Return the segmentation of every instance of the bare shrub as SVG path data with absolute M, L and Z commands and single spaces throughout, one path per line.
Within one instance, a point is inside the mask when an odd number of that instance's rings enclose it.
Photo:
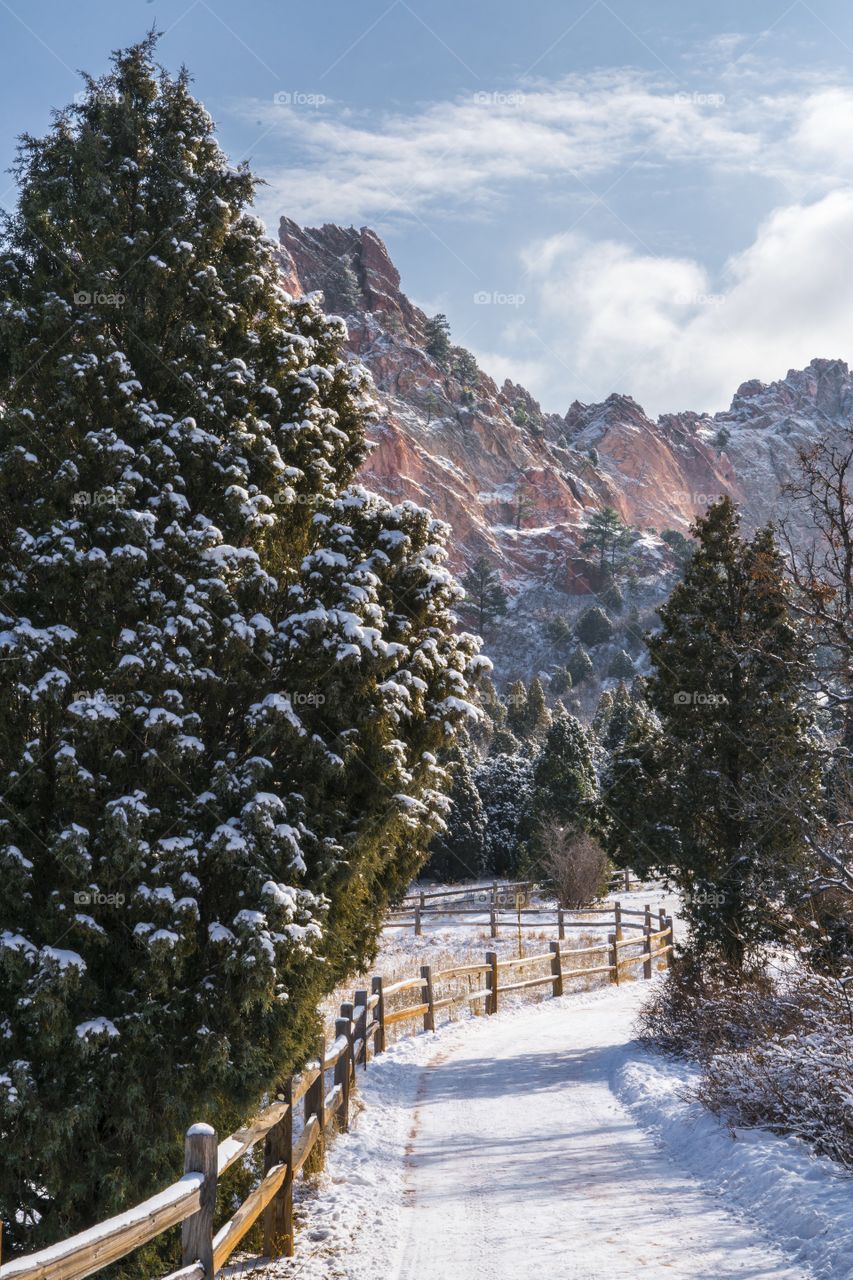
M 786 970 L 773 980 L 761 973 L 732 981 L 719 972 L 712 977 L 701 976 L 687 962 L 672 969 L 641 1014 L 637 1029 L 640 1039 L 650 1047 L 683 1054 L 701 1063 L 702 1072 L 695 1096 L 732 1125 L 756 1126 L 803 1139 L 817 1152 L 853 1168 L 853 1115 L 849 1103 L 853 1092 L 853 1019 L 843 983 L 805 969 Z
M 540 864 L 553 884 L 558 901 L 564 908 L 579 909 L 601 896 L 607 886 L 609 866 L 607 856 L 599 844 L 586 832 L 562 825 L 553 820 L 546 820 L 539 827 L 538 844 L 541 851 Z

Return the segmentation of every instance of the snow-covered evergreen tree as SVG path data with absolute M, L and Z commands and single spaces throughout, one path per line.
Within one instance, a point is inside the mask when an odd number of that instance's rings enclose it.
M 469 765 L 464 744 L 452 749 L 447 765 L 452 778 L 449 807 L 444 822 L 444 827 L 434 836 L 430 849 L 429 871 L 439 879 L 451 882 L 482 877 L 486 869 L 486 843 L 487 821 L 486 814 Z
M 597 789 L 593 744 L 590 734 L 576 718 L 559 707 L 553 718 L 540 753 L 534 765 L 532 780 L 532 797 L 523 828 L 523 835 L 529 846 L 530 855 L 535 858 L 542 852 L 540 834 L 545 823 L 555 821 L 565 826 L 585 827 L 592 823 Z
M 476 769 L 474 778 L 483 806 L 486 818 L 486 859 L 488 872 L 497 875 L 513 875 L 518 868 L 520 830 L 527 813 L 532 793 L 532 762 L 529 757 L 520 755 L 498 754 L 485 759 Z
M 343 356 L 344 328 L 309 299 L 294 301 L 280 287 L 274 249 L 248 211 L 255 185 L 248 170 L 229 168 L 184 73 L 175 80 L 153 68 L 151 40 L 115 56 L 114 69 L 40 139 L 23 138 L 18 163 L 20 206 L 6 227 L 0 260 L 0 771 L 0 858 L 4 879 L 0 923 L 0 1129 L 5 1137 L 0 1189 L 6 1239 L 40 1243 L 96 1220 L 170 1180 L 184 1125 L 205 1118 L 226 1130 L 313 1047 L 316 998 L 372 952 L 383 907 L 416 870 L 445 801 L 438 758 L 469 711 L 468 685 L 478 663 L 474 641 L 452 634 L 457 587 L 444 565 L 446 528 L 408 502 L 397 507 L 350 485 L 365 452 L 364 428 L 372 407 L 368 375 Z

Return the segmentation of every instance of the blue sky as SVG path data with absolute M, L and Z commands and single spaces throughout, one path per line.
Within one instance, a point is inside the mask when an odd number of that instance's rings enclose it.
M 0 42 L 5 54 L 0 139 L 5 169 L 20 131 L 43 132 L 52 106 L 64 104 L 81 88 L 75 70 L 104 71 L 111 48 L 129 43 L 157 24 L 165 66 L 188 65 L 232 158 L 247 158 L 267 183 L 258 208 L 274 234 L 281 213 L 313 226 L 324 221 L 373 226 L 385 239 L 411 296 L 428 311 L 446 311 L 456 340 L 470 347 L 493 376 L 522 380 L 551 410 L 625 391 L 653 411 L 722 408 L 746 377 L 772 379 L 816 356 L 853 358 L 853 7 L 845 0 L 700 2 L 661 0 L 321 0 L 314 4 L 267 0 L 84 0 L 73 7 L 55 0 L 0 0 Z M 15 192 L 4 182 L 6 206 Z

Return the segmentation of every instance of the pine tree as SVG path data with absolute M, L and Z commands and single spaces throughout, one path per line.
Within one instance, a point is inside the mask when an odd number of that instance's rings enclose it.
M 559 709 L 555 714 L 533 769 L 533 794 L 523 833 L 533 859 L 538 858 L 543 852 L 539 838 L 545 824 L 554 820 L 565 827 L 589 827 L 594 820 L 597 785 L 592 741 L 586 729 L 576 718 Z
M 590 647 L 605 643 L 613 636 L 613 626 L 603 609 L 598 606 L 590 606 L 581 614 L 575 627 L 575 633 L 579 641 Z
M 594 669 L 590 656 L 583 645 L 579 645 L 570 656 L 567 666 L 572 682 L 573 687 L 577 687 L 592 676 Z
M 229 167 L 183 73 L 175 80 L 155 70 L 150 40 L 115 56 L 113 72 L 57 118 L 45 139 L 23 138 L 16 171 L 22 193 L 0 254 L 0 782 L 0 861 L 5 876 L 0 915 L 1 1132 L 5 1135 L 0 1190 L 6 1240 L 33 1246 L 97 1221 L 169 1182 L 187 1122 L 206 1118 L 225 1133 L 257 1104 L 264 1090 L 313 1051 L 317 999 L 372 953 L 384 906 L 418 866 L 440 815 L 446 778 L 436 762 L 465 713 L 476 645 L 451 630 L 458 590 L 444 567 L 447 529 L 410 503 L 395 507 L 349 484 L 365 454 L 364 428 L 372 413 L 369 376 L 343 354 L 344 329 L 310 298 L 294 302 L 280 287 L 275 251 L 248 210 L 256 184 L 247 169 Z
M 624 649 L 620 649 L 614 655 L 609 664 L 607 672 L 608 676 L 622 679 L 631 678 L 635 672 L 634 663 L 630 656 Z
M 425 350 L 441 368 L 446 369 L 449 365 L 451 351 L 450 334 L 450 326 L 445 315 L 440 313 L 427 320 L 424 328 L 425 336 Z
M 467 760 L 467 753 L 454 746 L 448 765 L 452 778 L 452 785 L 444 828 L 434 836 L 430 849 L 429 871 L 441 880 L 450 882 L 480 878 L 486 872 L 486 814 Z
M 475 387 L 480 375 L 479 369 L 475 358 L 470 351 L 462 347 L 451 347 L 450 355 L 451 359 L 451 371 L 465 390 Z
M 598 553 L 600 571 L 604 570 L 611 549 L 618 541 L 627 526 L 614 508 L 606 506 L 600 510 L 592 513 L 585 526 L 586 537 L 581 544 L 581 550 L 593 550 Z
M 662 629 L 648 641 L 655 672 L 648 685 L 650 701 L 661 722 L 629 737 L 616 763 L 616 786 L 609 792 L 608 805 L 616 820 L 610 837 L 623 865 L 666 871 L 682 891 L 696 949 L 719 954 L 736 966 L 782 928 L 779 903 L 801 900 L 806 876 L 804 832 L 814 810 L 819 780 L 808 720 L 802 708 L 804 686 L 812 674 L 808 646 L 791 613 L 783 563 L 770 530 L 759 531 L 749 543 L 739 539 L 737 513 L 728 498 L 712 506 L 693 531 L 698 542 L 682 579 L 661 611 Z
M 532 762 L 528 756 L 498 754 L 483 761 L 475 771 L 474 780 L 481 798 L 486 817 L 486 862 L 489 875 L 515 875 L 519 870 L 520 832 L 527 815 L 531 800 Z
M 533 778 L 534 792 L 534 806 L 538 816 L 550 815 L 567 823 L 581 818 L 585 806 L 594 799 L 596 791 L 596 781 L 590 737 L 583 725 L 574 717 L 566 713 L 557 713 L 553 720 L 534 768 Z
M 498 572 L 485 556 L 479 555 L 461 581 L 476 611 L 478 632 L 482 635 L 497 617 L 507 613 L 507 595 L 501 584 L 500 576 Z
M 538 676 L 533 678 L 528 689 L 525 712 L 527 731 L 529 737 L 536 737 L 546 730 L 550 722 L 550 714 L 548 710 L 543 688 Z
M 517 737 L 522 738 L 526 736 L 527 717 L 527 689 L 523 680 L 519 679 L 509 685 L 506 695 L 506 727 Z
M 560 696 L 569 692 L 572 687 L 572 678 L 566 666 L 557 666 L 552 674 L 550 684 L 550 690 L 555 695 Z

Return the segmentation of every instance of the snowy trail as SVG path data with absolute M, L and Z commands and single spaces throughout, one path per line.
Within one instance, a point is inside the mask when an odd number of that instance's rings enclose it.
M 598 1280 L 603 1276 L 669 1276 L 683 1280 L 733 1280 L 737 1278 L 800 1280 L 815 1273 L 792 1264 L 743 1217 L 736 1215 L 671 1160 L 635 1122 L 612 1090 L 613 1077 L 629 1056 L 630 1027 L 635 1006 L 634 989 L 579 1007 L 566 1003 L 558 1016 L 543 1016 L 542 1006 L 470 1025 L 464 1039 L 457 1039 L 422 1071 L 408 1152 L 398 1280 Z

